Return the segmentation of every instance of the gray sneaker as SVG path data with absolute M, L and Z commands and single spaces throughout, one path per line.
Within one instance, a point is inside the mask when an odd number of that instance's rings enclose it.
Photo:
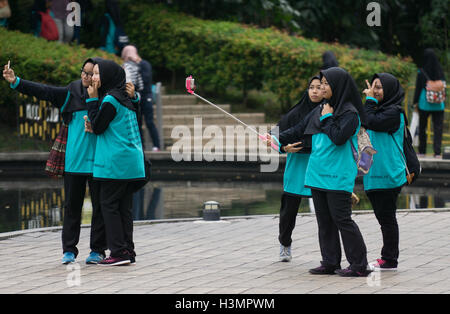
M 280 244 L 280 261 L 283 262 L 290 262 L 292 258 L 291 251 L 291 247 L 289 246 L 287 247 Z

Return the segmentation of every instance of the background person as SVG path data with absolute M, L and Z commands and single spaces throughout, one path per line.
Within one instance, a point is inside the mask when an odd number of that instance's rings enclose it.
M 424 54 L 424 59 L 423 68 L 419 70 L 417 75 L 415 91 L 413 103 L 415 104 L 419 112 L 419 156 L 424 157 L 427 149 L 427 135 L 426 133 L 429 115 L 431 115 L 433 124 L 433 149 L 435 158 L 442 158 L 441 153 L 441 149 L 443 129 L 445 102 L 435 103 L 428 102 L 426 97 L 427 89 L 432 84 L 441 84 L 444 89 L 446 80 L 443 69 L 433 49 L 425 49 Z

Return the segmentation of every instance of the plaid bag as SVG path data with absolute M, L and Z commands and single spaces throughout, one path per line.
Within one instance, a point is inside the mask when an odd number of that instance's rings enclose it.
M 441 80 L 435 80 L 437 81 L 430 80 L 430 79 L 426 72 L 422 69 L 422 72 L 425 76 L 427 80 L 426 85 L 426 99 L 428 103 L 440 103 L 445 102 L 446 92 L 446 82 Z
M 46 165 L 45 170 L 48 175 L 53 178 L 61 178 L 64 173 L 66 143 L 67 144 L 68 127 L 66 124 L 62 123 L 58 136 L 56 138 L 49 155 Z

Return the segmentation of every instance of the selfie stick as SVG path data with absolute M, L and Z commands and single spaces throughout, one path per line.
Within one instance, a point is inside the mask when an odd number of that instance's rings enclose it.
M 194 80 L 195 79 L 190 76 L 186 78 L 186 86 L 187 92 L 199 98 L 205 102 L 213 106 L 232 118 L 238 122 L 246 127 L 253 132 L 258 135 L 258 137 L 262 140 L 266 140 L 266 137 L 257 132 L 256 130 L 245 123 L 243 122 L 239 119 L 218 106 L 207 100 L 194 92 L 195 88 Z M 279 147 L 275 144 L 271 143 L 272 148 L 276 150 L 277 151 L 279 151 Z

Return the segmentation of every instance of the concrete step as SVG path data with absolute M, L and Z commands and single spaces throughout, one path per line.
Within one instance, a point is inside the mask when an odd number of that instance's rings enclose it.
M 196 105 L 167 105 L 163 103 L 163 115 L 184 114 L 215 114 L 220 113 L 220 110 L 210 105 L 204 105 L 200 104 Z M 218 105 L 218 106 L 229 113 L 231 110 L 231 105 L 227 104 Z M 153 107 L 155 114 L 156 112 L 156 104 Z
M 196 118 L 201 118 L 202 124 L 208 126 L 208 125 L 229 124 L 238 124 L 238 122 L 231 117 L 224 113 L 204 114 L 201 113 L 197 114 L 188 114 L 166 115 L 163 116 L 163 125 L 186 125 L 193 124 Z M 245 123 L 250 124 L 260 124 L 264 123 L 265 117 L 265 113 L 235 113 L 234 116 Z
M 189 105 L 206 104 L 200 100 L 196 97 L 191 95 L 162 95 L 161 98 L 163 106 L 182 105 Z

